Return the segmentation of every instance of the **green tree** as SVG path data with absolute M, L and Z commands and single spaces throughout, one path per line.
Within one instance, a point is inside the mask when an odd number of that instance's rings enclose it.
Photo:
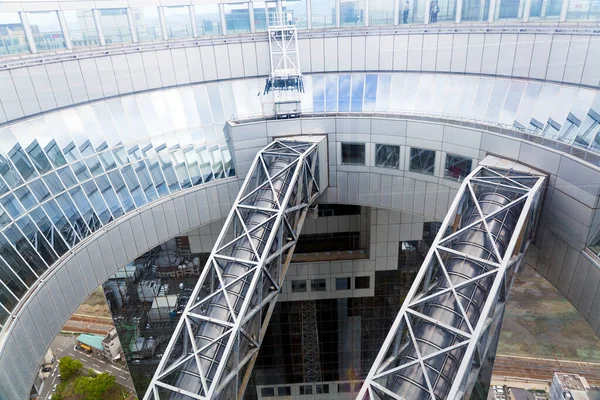
M 71 357 L 65 356 L 60 360 L 59 364 L 59 368 L 62 380 L 66 381 L 70 379 L 71 377 L 79 375 L 83 365 L 80 361 L 72 359 Z
M 104 397 L 104 393 L 115 385 L 115 376 L 109 374 L 105 372 L 92 377 L 90 376 L 81 376 L 76 379 L 74 387 L 74 393 L 77 394 L 82 395 L 85 400 L 102 400 Z

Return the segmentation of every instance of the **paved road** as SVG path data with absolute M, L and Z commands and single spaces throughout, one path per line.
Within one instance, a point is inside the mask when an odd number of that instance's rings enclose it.
M 127 367 L 105 361 L 98 356 L 88 354 L 87 352 L 75 350 L 75 338 L 71 336 L 65 336 L 59 335 L 54 340 L 51 347 L 57 360 L 50 375 L 46 380 L 42 389 L 41 399 L 47 400 L 50 399 L 54 385 L 60 382 L 57 378 L 58 372 L 58 360 L 64 356 L 68 356 L 83 362 L 84 370 L 93 369 L 98 372 L 108 372 L 116 377 L 116 382 L 135 393 L 129 372 Z

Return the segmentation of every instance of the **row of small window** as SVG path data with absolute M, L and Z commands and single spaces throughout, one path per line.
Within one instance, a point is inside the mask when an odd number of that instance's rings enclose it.
M 298 394 L 301 396 L 309 395 L 330 394 L 330 384 L 328 383 L 323 383 L 311 385 L 313 384 L 301 385 L 298 386 Z M 292 396 L 292 387 L 288 386 L 281 386 L 279 387 L 266 387 L 260 388 L 260 397 Z M 346 393 L 359 392 L 363 382 L 343 382 L 341 383 L 337 383 L 337 393 Z M 336 385 L 333 382 L 331 385 Z M 332 388 L 335 390 L 335 386 Z
M 327 286 L 326 279 L 319 278 L 319 279 L 310 279 L 310 288 L 312 292 L 327 291 Z M 343 277 L 339 278 L 335 278 L 335 290 L 352 290 L 351 281 L 352 283 L 351 277 Z M 370 289 L 370 276 L 358 276 L 354 278 L 354 289 Z M 307 292 L 307 280 L 291 280 L 292 293 L 302 293 Z
M 435 162 L 436 152 L 433 150 L 414 148 L 410 148 L 410 152 L 409 171 L 418 172 L 433 175 L 435 170 Z M 400 169 L 400 153 L 401 147 L 396 145 L 375 144 L 375 167 Z M 447 154 L 444 173 L 444 177 L 449 179 L 462 180 L 471 172 L 472 163 L 471 159 L 455 155 Z M 342 165 L 365 165 L 366 160 L 365 147 L 365 143 L 342 143 Z

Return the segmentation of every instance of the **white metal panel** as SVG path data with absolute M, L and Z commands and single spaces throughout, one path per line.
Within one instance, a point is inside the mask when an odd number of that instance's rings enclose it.
M 55 100 L 58 107 L 62 107 L 73 104 L 73 101 L 65 73 L 62 63 L 52 63 L 45 66 L 54 95 Z
M 133 239 L 136 248 L 137 254 L 143 254 L 149 248 L 146 241 L 146 236 L 141 216 L 140 214 L 136 214 L 129 219 L 132 231 L 134 232 Z
M 219 219 L 223 217 L 219 204 L 220 204 L 219 197 L 218 189 L 214 186 L 209 186 L 206 190 L 206 194 L 207 198 L 209 211 L 211 220 L 215 220 Z
M 405 177 L 403 178 L 402 193 L 402 209 L 407 211 L 412 212 L 413 208 L 413 204 L 415 188 L 415 180 L 410 178 Z M 401 236 L 402 234 L 402 226 L 401 228 Z
M 366 62 L 365 57 L 366 51 L 365 53 L 366 40 L 364 36 L 352 36 L 352 50 L 351 54 L 352 58 L 352 71 L 364 71 Z
M 344 204 L 348 204 L 348 179 L 347 172 L 341 171 L 337 171 L 336 176 L 337 174 L 337 186 L 338 202 Z
M 383 71 L 388 71 L 392 70 L 393 63 L 394 49 L 394 35 L 380 35 L 380 46 L 379 65 L 379 69 Z
M 383 207 L 390 208 L 392 201 L 392 175 L 381 175 L 381 185 L 380 189 L 381 195 L 381 201 L 380 205 Z M 390 238 L 387 239 L 390 240 Z
M 133 91 L 142 91 L 148 89 L 148 84 L 146 78 L 146 74 L 141 53 L 132 53 L 126 55 L 126 60 L 130 74 L 131 84 L 132 82 Z
M 600 173 L 582 164 L 567 157 L 562 157 L 557 175 L 563 179 L 569 181 L 574 185 L 596 196 L 600 195 Z
M 161 243 L 158 238 L 157 227 L 156 229 L 154 220 L 152 210 L 149 209 L 142 212 L 141 215 L 142 222 L 147 241 L 148 248 L 152 248 Z
M 561 155 L 546 148 L 525 142 L 522 142 L 518 161 L 519 160 L 535 167 L 536 168 L 552 174 L 556 174 L 560 163 Z
M 434 34 L 424 34 L 423 37 L 423 47 L 421 67 L 421 71 L 430 71 L 434 72 L 436 69 L 437 49 L 438 35 Z
M 437 50 L 436 67 L 437 72 L 445 72 L 450 70 L 452 55 L 453 35 L 439 35 L 438 38 Z
M 337 58 L 338 50 L 338 38 L 326 37 L 328 38 L 324 38 L 325 71 L 329 72 L 333 72 L 338 71 L 338 56 Z M 304 55 L 300 56 L 304 58 Z
M 32 83 L 35 90 L 41 111 L 44 111 L 56 108 L 57 106 L 53 91 L 46 68 L 42 65 L 29 67 L 29 73 L 31 77 Z
M 80 268 L 80 267 L 75 256 L 72 256 L 66 263 L 62 269 L 64 269 L 68 275 L 70 279 L 73 284 L 75 295 L 75 301 L 68 305 L 75 308 L 85 300 L 90 292 L 86 289 L 85 284 L 81 284 L 85 281 Z
M 502 34 L 501 36 L 500 47 L 496 72 L 497 75 L 512 76 L 516 55 L 517 41 L 519 36 L 515 34 Z M 523 51 L 521 51 L 520 56 L 527 57 L 531 54 L 533 36 L 531 35 L 531 44 Z
M 227 184 L 221 184 L 216 186 L 218 198 L 219 200 L 220 212 L 222 216 L 228 214 L 231 208 L 232 203 L 229 198 L 229 192 Z
M 454 34 L 452 50 L 451 71 L 460 73 L 465 72 L 466 65 L 467 47 L 469 37 L 465 34 Z
M 210 81 L 218 79 L 214 54 L 213 46 L 201 46 L 200 49 L 200 53 L 203 69 L 205 81 Z
M 63 321 L 69 318 L 70 314 L 59 280 L 58 274 L 54 274 L 49 277 L 44 286 L 47 287 L 47 290 L 52 299 L 53 304 L 59 319 L 59 321 Z M 62 328 L 62 325 L 59 327 Z
M 407 70 L 412 71 L 421 71 L 421 58 L 423 47 L 423 35 L 419 34 L 412 34 L 408 36 L 409 39 L 407 56 Z
M 105 97 L 114 96 L 119 94 L 119 92 L 115 76 L 115 70 L 112 64 L 110 57 L 103 57 L 99 58 L 95 58 L 96 62 L 98 73 L 102 87 L 102 91 Z
M 564 82 L 579 84 L 582 79 L 583 70 L 588 52 L 590 41 L 590 37 L 573 35 L 570 42 L 563 79 Z
M 0 86 L 3 90 L 0 90 L 0 101 L 4 110 L 5 116 L 8 121 L 22 117 L 24 113 L 15 88 L 10 71 L 6 70 L 7 71 L 0 71 Z
M 99 282 L 104 282 L 114 271 L 117 267 L 114 263 L 114 259 L 111 253 L 110 262 L 112 262 L 109 268 L 105 263 L 105 259 L 102 254 L 100 250 L 99 244 L 95 241 L 91 241 L 87 244 L 86 248 L 91 261 L 91 266 Z
M 188 69 L 190 80 L 192 83 L 204 81 L 203 70 L 199 47 L 187 47 L 185 50 L 186 54 L 186 58 L 188 63 Z
M 175 80 L 177 85 L 187 84 L 191 82 L 189 73 L 188 68 L 189 63 L 188 62 L 185 49 L 171 49 L 171 55 L 173 62 L 173 66 L 175 74 Z
M 597 88 L 600 84 L 600 52 L 593 50 L 600 48 L 600 37 L 594 36 L 590 40 L 590 44 L 588 50 L 582 75 L 581 84 L 589 85 Z
M 482 132 L 477 130 L 466 128 L 457 127 L 451 126 L 443 126 L 443 139 L 445 143 L 449 143 L 457 145 L 463 147 L 473 148 L 478 150 L 480 148 Z
M 591 312 L 597 313 L 597 308 L 595 311 L 592 307 L 595 298 L 597 293 L 600 281 L 600 269 L 592 264 L 586 279 L 583 291 L 577 308 L 579 310 L 586 320 L 591 316 Z
M 125 253 L 127 260 L 132 260 L 136 258 L 139 254 L 135 245 L 135 237 L 137 234 L 133 230 L 129 220 L 124 220 L 119 223 L 118 226 L 122 240 L 126 245 L 124 247 Z M 99 279 L 100 283 L 104 281 Z
M 179 232 L 177 233 L 182 233 L 187 232 L 191 228 L 189 219 L 188 214 L 186 210 L 186 202 L 185 204 L 186 196 L 179 196 L 173 199 L 174 210 Z
M 112 229 L 108 230 L 107 236 L 108 236 L 110 247 L 112 248 L 112 252 L 114 256 L 114 264 L 117 269 L 125 265 L 130 261 L 127 257 L 124 246 L 124 240 L 121 236 L 120 231 L 116 226 Z
M 162 86 L 172 86 L 177 84 L 175 74 L 173 62 L 170 50 L 162 50 L 156 52 L 157 56 L 160 73 L 162 84 Z
M 570 44 L 571 36 L 559 35 L 554 35 L 551 44 L 550 57 L 549 55 L 547 70 L 545 78 L 549 80 L 562 81 L 565 71 Z
M 408 55 L 407 57 L 408 49 L 408 35 L 394 35 L 394 47 L 393 70 L 396 71 L 404 71 L 407 69 L 407 65 Z
M 524 77 L 528 77 L 534 49 L 534 43 L 536 39 L 536 35 L 528 34 L 520 34 L 517 38 L 517 43 L 514 58 L 514 65 L 512 73 L 513 76 Z M 543 38 L 537 51 L 541 51 L 545 49 Z M 535 59 L 536 64 L 540 61 L 539 57 Z M 501 64 L 503 61 L 501 53 L 500 62 Z
M 161 75 L 157 58 L 156 52 L 142 52 L 142 58 L 146 77 L 148 88 L 150 89 L 162 87 Z
M 484 44 L 485 34 L 470 34 L 468 44 L 467 54 L 466 73 L 480 73 L 482 64 L 483 53 L 484 49 Z
M 408 121 L 407 126 L 407 137 L 412 138 L 423 139 L 431 141 L 441 142 L 443 137 L 444 127 L 443 125 L 411 121 Z
M 177 236 L 180 232 L 178 224 L 177 217 L 173 200 L 168 200 L 162 204 L 162 207 L 166 221 L 166 226 L 169 238 Z
M 120 94 L 131 93 L 134 89 L 131 75 L 126 55 L 116 55 L 111 57 L 112 61 L 112 65 L 114 69 L 114 73 L 118 90 Z M 143 70 L 141 67 L 139 70 L 135 71 L 134 75 Z
M 352 60 L 351 56 L 352 52 L 352 43 L 350 37 L 339 37 L 337 43 L 338 47 L 337 52 L 337 59 L 339 71 L 352 71 Z
M 18 338 L 17 345 L 22 354 L 23 358 L 18 360 L 19 364 L 16 365 L 30 372 L 24 376 L 29 376 L 36 371 L 40 360 L 36 356 L 31 342 L 20 319 L 25 319 L 22 315 L 16 322 L 13 330 L 13 334 L 11 338 Z
M 49 284 L 45 284 L 40 287 L 36 297 L 39 301 L 40 305 L 40 310 L 45 316 L 49 331 L 48 336 L 53 339 L 58 334 L 62 327 L 60 322 L 63 318 L 59 314 L 55 306 L 56 301 L 55 296 L 61 298 L 64 303 L 64 298 L 62 297 L 62 293 L 56 293 L 50 294 L 49 288 Z
M 41 305 L 37 296 L 36 296 L 29 301 L 31 301 L 30 306 L 24 311 L 23 316 L 25 317 L 29 314 L 28 326 L 24 324 L 28 336 L 32 344 L 32 348 L 39 360 L 42 357 L 46 351 L 48 346 L 52 341 L 51 332 L 49 328 L 48 323 L 42 310 Z
M 359 172 L 348 172 L 347 175 L 348 197 L 348 204 L 360 204 L 359 201 Z M 319 233 L 321 232 L 316 232 Z
M 482 132 L 481 150 L 500 156 L 506 157 L 517 160 L 520 152 L 521 141 L 485 132 Z
M 325 66 L 324 65 L 324 43 L 322 38 L 311 38 L 310 43 L 310 58 L 311 72 L 315 73 L 316 72 L 320 72 L 324 71 Z M 301 56 L 302 59 L 306 56 Z
M 502 36 L 498 34 L 493 34 L 489 33 L 484 35 L 483 55 L 482 56 L 481 73 L 486 74 L 495 74 L 497 66 L 500 48 L 500 41 Z
M 270 71 L 270 56 L 269 43 L 265 41 L 263 42 L 256 42 L 256 51 L 258 70 L 258 75 L 261 76 L 268 75 Z
M 298 48 L 300 56 L 300 68 L 301 72 L 306 73 L 311 73 L 311 62 L 310 64 L 311 56 L 311 44 L 310 46 L 311 39 L 302 39 L 297 41 Z
M 228 45 L 215 45 L 214 48 L 215 57 L 217 69 L 217 73 L 218 79 L 227 79 L 231 78 L 230 63 L 228 48 Z
M 158 242 L 161 243 L 165 241 L 170 238 L 167 226 L 165 215 L 162 206 L 158 205 L 158 206 L 152 208 L 151 210 L 158 239 Z
M 100 280 L 96 278 L 95 272 L 90 260 L 88 253 L 85 249 L 81 249 L 83 250 L 76 253 L 75 258 L 76 258 L 83 276 L 83 282 L 87 289 L 87 293 L 86 296 L 97 288 L 104 280 Z
M 230 63 L 231 77 L 236 78 L 241 78 L 245 76 L 244 67 L 244 61 L 242 51 L 242 44 L 238 43 L 229 43 L 228 46 L 228 59 Z
M 12 76 L 13 83 L 25 115 L 29 115 L 41 112 L 41 110 L 29 73 L 28 68 L 18 68 L 10 71 Z
M 592 266 L 590 261 L 586 257 L 582 256 L 583 257 L 579 257 L 576 269 L 568 292 L 567 297 L 578 310 L 579 301 L 590 269 Z
M 98 67 L 95 59 L 92 58 L 88 59 L 83 59 L 78 62 L 80 66 L 82 75 L 85 83 L 85 87 L 90 100 L 99 99 L 104 97 L 104 93 L 102 89 L 102 85 L 98 71 Z
M 535 37 L 533 52 L 531 56 L 531 64 L 528 77 L 540 79 L 544 79 L 546 75 L 552 42 L 548 35 L 537 34 Z M 517 57 L 517 62 L 520 60 Z
M 200 220 L 200 224 L 205 224 L 211 222 L 208 199 L 206 189 L 201 189 L 196 192 L 196 201 L 198 208 Z

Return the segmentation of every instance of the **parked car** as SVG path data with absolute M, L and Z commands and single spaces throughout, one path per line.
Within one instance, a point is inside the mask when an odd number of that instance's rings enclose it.
M 50 372 L 51 370 L 51 368 L 49 367 L 44 367 L 43 369 L 42 367 L 42 372 Z

